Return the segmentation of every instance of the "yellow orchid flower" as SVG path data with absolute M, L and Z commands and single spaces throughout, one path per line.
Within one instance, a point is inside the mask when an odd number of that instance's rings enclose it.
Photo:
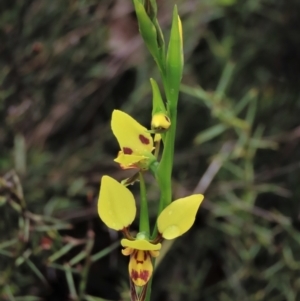
M 121 253 L 126 256 L 130 256 L 129 265 L 129 274 L 131 279 L 136 286 L 145 286 L 151 277 L 153 272 L 152 257 L 157 257 L 161 248 L 161 241 L 164 239 L 175 239 L 190 229 L 194 222 L 197 211 L 204 197 L 200 193 L 183 198 L 174 201 L 161 212 L 157 220 L 158 231 L 159 233 L 157 237 L 151 241 L 148 237 L 147 233 L 140 233 L 134 238 L 130 235 L 129 228 L 135 217 L 136 213 L 136 207 L 134 198 L 131 192 L 125 186 L 108 176 L 102 176 L 100 191 L 98 202 L 98 212 L 101 219 L 108 227 L 117 230 L 121 230 L 126 238 L 121 240 L 121 244 L 124 248 Z
M 148 241 L 146 235 L 140 232 L 137 236 L 136 240 L 122 239 L 121 244 L 125 249 L 122 250 L 122 254 L 126 256 L 130 255 L 130 257 L 128 269 L 130 277 L 136 286 L 142 286 L 146 285 L 152 275 L 153 272 L 152 257 L 157 257 L 161 248 L 161 243 L 157 243 L 155 244 Z
M 117 139 L 121 149 L 119 152 L 117 157 L 114 161 L 120 164 L 121 168 L 125 169 L 134 168 L 138 168 L 142 170 L 148 169 L 149 165 L 156 161 L 156 159 L 152 152 L 154 150 L 153 143 L 153 139 L 150 133 L 145 128 L 129 115 L 119 110 L 114 110 L 112 115 L 111 126 L 112 130 L 114 134 Z

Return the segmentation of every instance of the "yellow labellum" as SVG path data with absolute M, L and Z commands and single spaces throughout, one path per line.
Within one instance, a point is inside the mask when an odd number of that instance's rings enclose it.
M 153 267 L 151 257 L 155 257 L 159 256 L 159 251 L 161 248 L 161 243 L 153 244 L 148 241 L 144 239 L 137 239 L 133 241 L 126 239 L 122 239 L 121 244 L 125 249 L 122 250 L 122 254 L 126 256 L 130 255 L 129 266 L 128 265 L 129 274 L 133 282 L 137 286 L 142 286 L 146 285 L 152 275 L 153 271 Z
M 152 275 L 153 271 L 153 266 L 152 264 L 150 252 L 147 251 L 135 250 L 134 251 L 131 255 L 128 268 L 130 277 L 136 286 L 144 286 L 149 280 Z
M 136 213 L 136 207 L 134 198 L 132 194 L 128 189 L 118 182 L 112 178 L 108 176 L 103 176 L 101 182 L 100 192 L 98 200 L 98 213 L 101 219 L 108 227 L 118 231 L 124 228 L 129 226 L 133 221 L 135 217 Z
M 173 239 L 183 234 L 190 229 L 194 222 L 197 211 L 204 197 L 204 196 L 200 194 L 194 195 L 179 199 L 174 201 L 162 211 L 158 218 L 157 223 L 159 232 L 161 233 L 163 238 L 168 239 Z

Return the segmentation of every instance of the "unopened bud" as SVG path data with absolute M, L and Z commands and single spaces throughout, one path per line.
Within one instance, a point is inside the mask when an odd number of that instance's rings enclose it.
M 157 133 L 162 133 L 168 130 L 171 124 L 170 118 L 166 115 L 163 113 L 158 113 L 154 115 L 153 115 L 151 123 L 151 129 Z

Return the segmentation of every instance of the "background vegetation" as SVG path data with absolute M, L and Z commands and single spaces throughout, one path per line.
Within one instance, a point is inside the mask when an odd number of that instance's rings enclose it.
M 119 148 L 110 130 L 110 117 L 113 109 L 118 108 L 130 113 L 146 126 L 150 123 L 151 101 L 149 77 L 159 78 L 156 69 L 139 36 L 132 4 L 129 0 L 50 0 L 1 0 L 0 5 L 0 165 L 0 299 L 15 301 L 53 300 L 128 300 L 127 258 L 121 255 L 117 234 L 108 230 L 97 217 L 95 207 L 101 175 L 108 174 L 118 179 L 127 177 L 113 162 Z M 245 300 L 292 301 L 300 300 L 299 170 L 300 166 L 299 85 L 300 56 L 299 21 L 300 2 L 277 0 L 177 0 L 179 11 L 183 21 L 186 63 L 180 100 L 174 175 L 174 199 L 194 192 L 204 192 L 206 197 L 193 229 L 170 245 L 166 244 L 154 278 L 152 300 L 197 300 L 210 301 Z M 174 1 L 158 1 L 160 21 L 167 34 Z M 146 180 L 149 187 L 150 211 L 155 218 L 157 190 L 150 175 Z

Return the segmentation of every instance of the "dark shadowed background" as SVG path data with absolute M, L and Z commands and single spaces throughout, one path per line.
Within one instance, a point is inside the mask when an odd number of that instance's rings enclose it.
M 97 216 L 96 203 L 101 175 L 107 174 L 119 180 L 127 177 L 129 173 L 121 170 L 113 161 L 119 149 L 110 129 L 110 119 L 113 108 L 124 110 L 146 126 L 150 126 L 151 94 L 149 76 L 159 80 L 158 72 L 140 37 L 131 0 L 0 0 L 0 287 L 0 300 L 19 301 L 47 300 L 52 301 L 76 300 L 80 301 L 129 300 L 127 266 L 128 258 L 122 256 L 118 242 L 120 235 L 106 228 Z M 300 2 L 296 0 L 166 0 L 158 1 L 160 22 L 167 41 L 173 5 L 177 3 L 183 24 L 185 51 L 185 67 L 178 111 L 178 125 L 174 171 L 174 199 L 196 192 L 205 192 L 205 200 L 190 231 L 171 244 L 166 244 L 159 259 L 153 283 L 152 300 L 224 301 L 235 300 L 298 301 L 300 293 L 300 224 L 299 220 L 300 174 L 300 74 Z M 151 175 L 146 177 L 151 217 L 154 223 L 159 193 Z

